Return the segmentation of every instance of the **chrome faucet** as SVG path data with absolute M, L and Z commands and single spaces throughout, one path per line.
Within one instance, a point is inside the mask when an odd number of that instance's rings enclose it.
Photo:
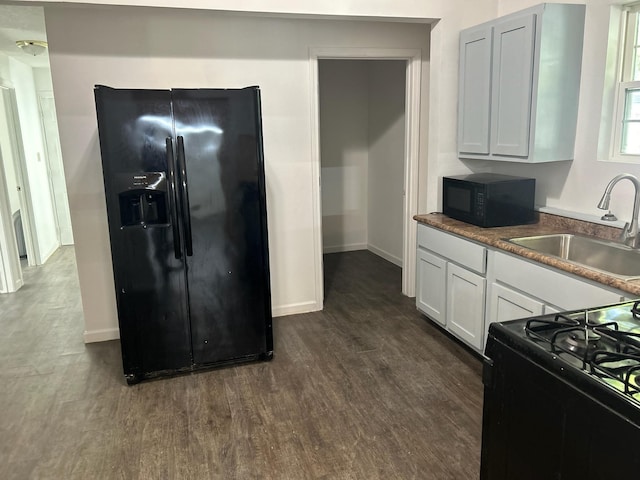
M 640 208 L 640 180 L 634 175 L 625 173 L 618 175 L 612 179 L 606 187 L 603 195 L 597 206 L 600 209 L 605 210 L 609 209 L 610 198 L 612 189 L 620 180 L 627 179 L 633 183 L 635 191 L 635 195 L 631 222 L 627 222 L 624 227 L 620 239 L 624 244 L 634 248 L 640 248 L 640 240 L 638 219 Z

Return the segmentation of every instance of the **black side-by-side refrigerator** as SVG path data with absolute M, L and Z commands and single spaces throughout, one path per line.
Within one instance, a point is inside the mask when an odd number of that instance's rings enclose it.
M 124 372 L 127 383 L 132 384 L 145 378 L 208 367 L 272 358 L 273 346 L 265 188 L 259 88 L 136 90 L 95 86 L 95 95 Z

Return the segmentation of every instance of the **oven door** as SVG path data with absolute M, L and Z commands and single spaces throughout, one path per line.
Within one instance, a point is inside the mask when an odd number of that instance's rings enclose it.
M 490 335 L 487 345 L 483 381 L 485 385 L 483 413 L 481 466 L 480 480 L 539 480 L 544 479 L 583 480 L 637 478 L 640 471 L 640 457 L 637 453 L 640 428 L 637 415 L 627 415 L 598 401 L 590 390 L 596 386 L 573 380 L 570 376 L 554 371 L 541 365 L 525 352 L 520 352 Z

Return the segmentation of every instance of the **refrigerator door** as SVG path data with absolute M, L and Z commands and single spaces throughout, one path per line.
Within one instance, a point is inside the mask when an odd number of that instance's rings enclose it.
M 170 91 L 154 90 L 118 90 L 97 85 L 95 92 L 107 209 L 124 370 L 130 383 L 142 375 L 163 370 L 173 370 L 191 367 L 191 347 L 186 294 L 184 255 L 181 249 L 173 191 L 171 162 L 174 153 L 166 148 L 171 146 L 172 127 Z
M 239 90 L 172 90 L 181 203 L 183 207 L 189 303 L 194 364 L 199 365 L 229 362 L 256 357 L 270 357 L 272 351 L 271 318 L 265 196 L 259 99 L 259 91 L 256 87 Z

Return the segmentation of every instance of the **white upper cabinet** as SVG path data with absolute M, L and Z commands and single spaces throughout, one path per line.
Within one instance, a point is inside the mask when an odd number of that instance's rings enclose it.
M 578 103 L 584 27 L 585 6 L 574 4 L 542 4 L 463 31 L 460 36 L 460 57 L 458 123 L 458 152 L 460 158 L 497 160 L 532 163 L 568 160 L 573 159 Z
M 497 155 L 527 157 L 529 150 L 529 141 L 531 114 L 531 103 L 534 38 L 536 16 L 532 14 L 501 21 L 494 26 L 493 51 L 492 76 L 493 80 L 491 102 L 491 153 Z
M 473 72 L 473 75 L 460 76 L 459 97 L 459 113 L 458 132 L 459 150 L 469 153 L 489 155 L 489 133 L 491 86 L 491 60 L 492 28 L 485 26 L 462 31 L 460 41 L 460 70 L 467 72 Z

